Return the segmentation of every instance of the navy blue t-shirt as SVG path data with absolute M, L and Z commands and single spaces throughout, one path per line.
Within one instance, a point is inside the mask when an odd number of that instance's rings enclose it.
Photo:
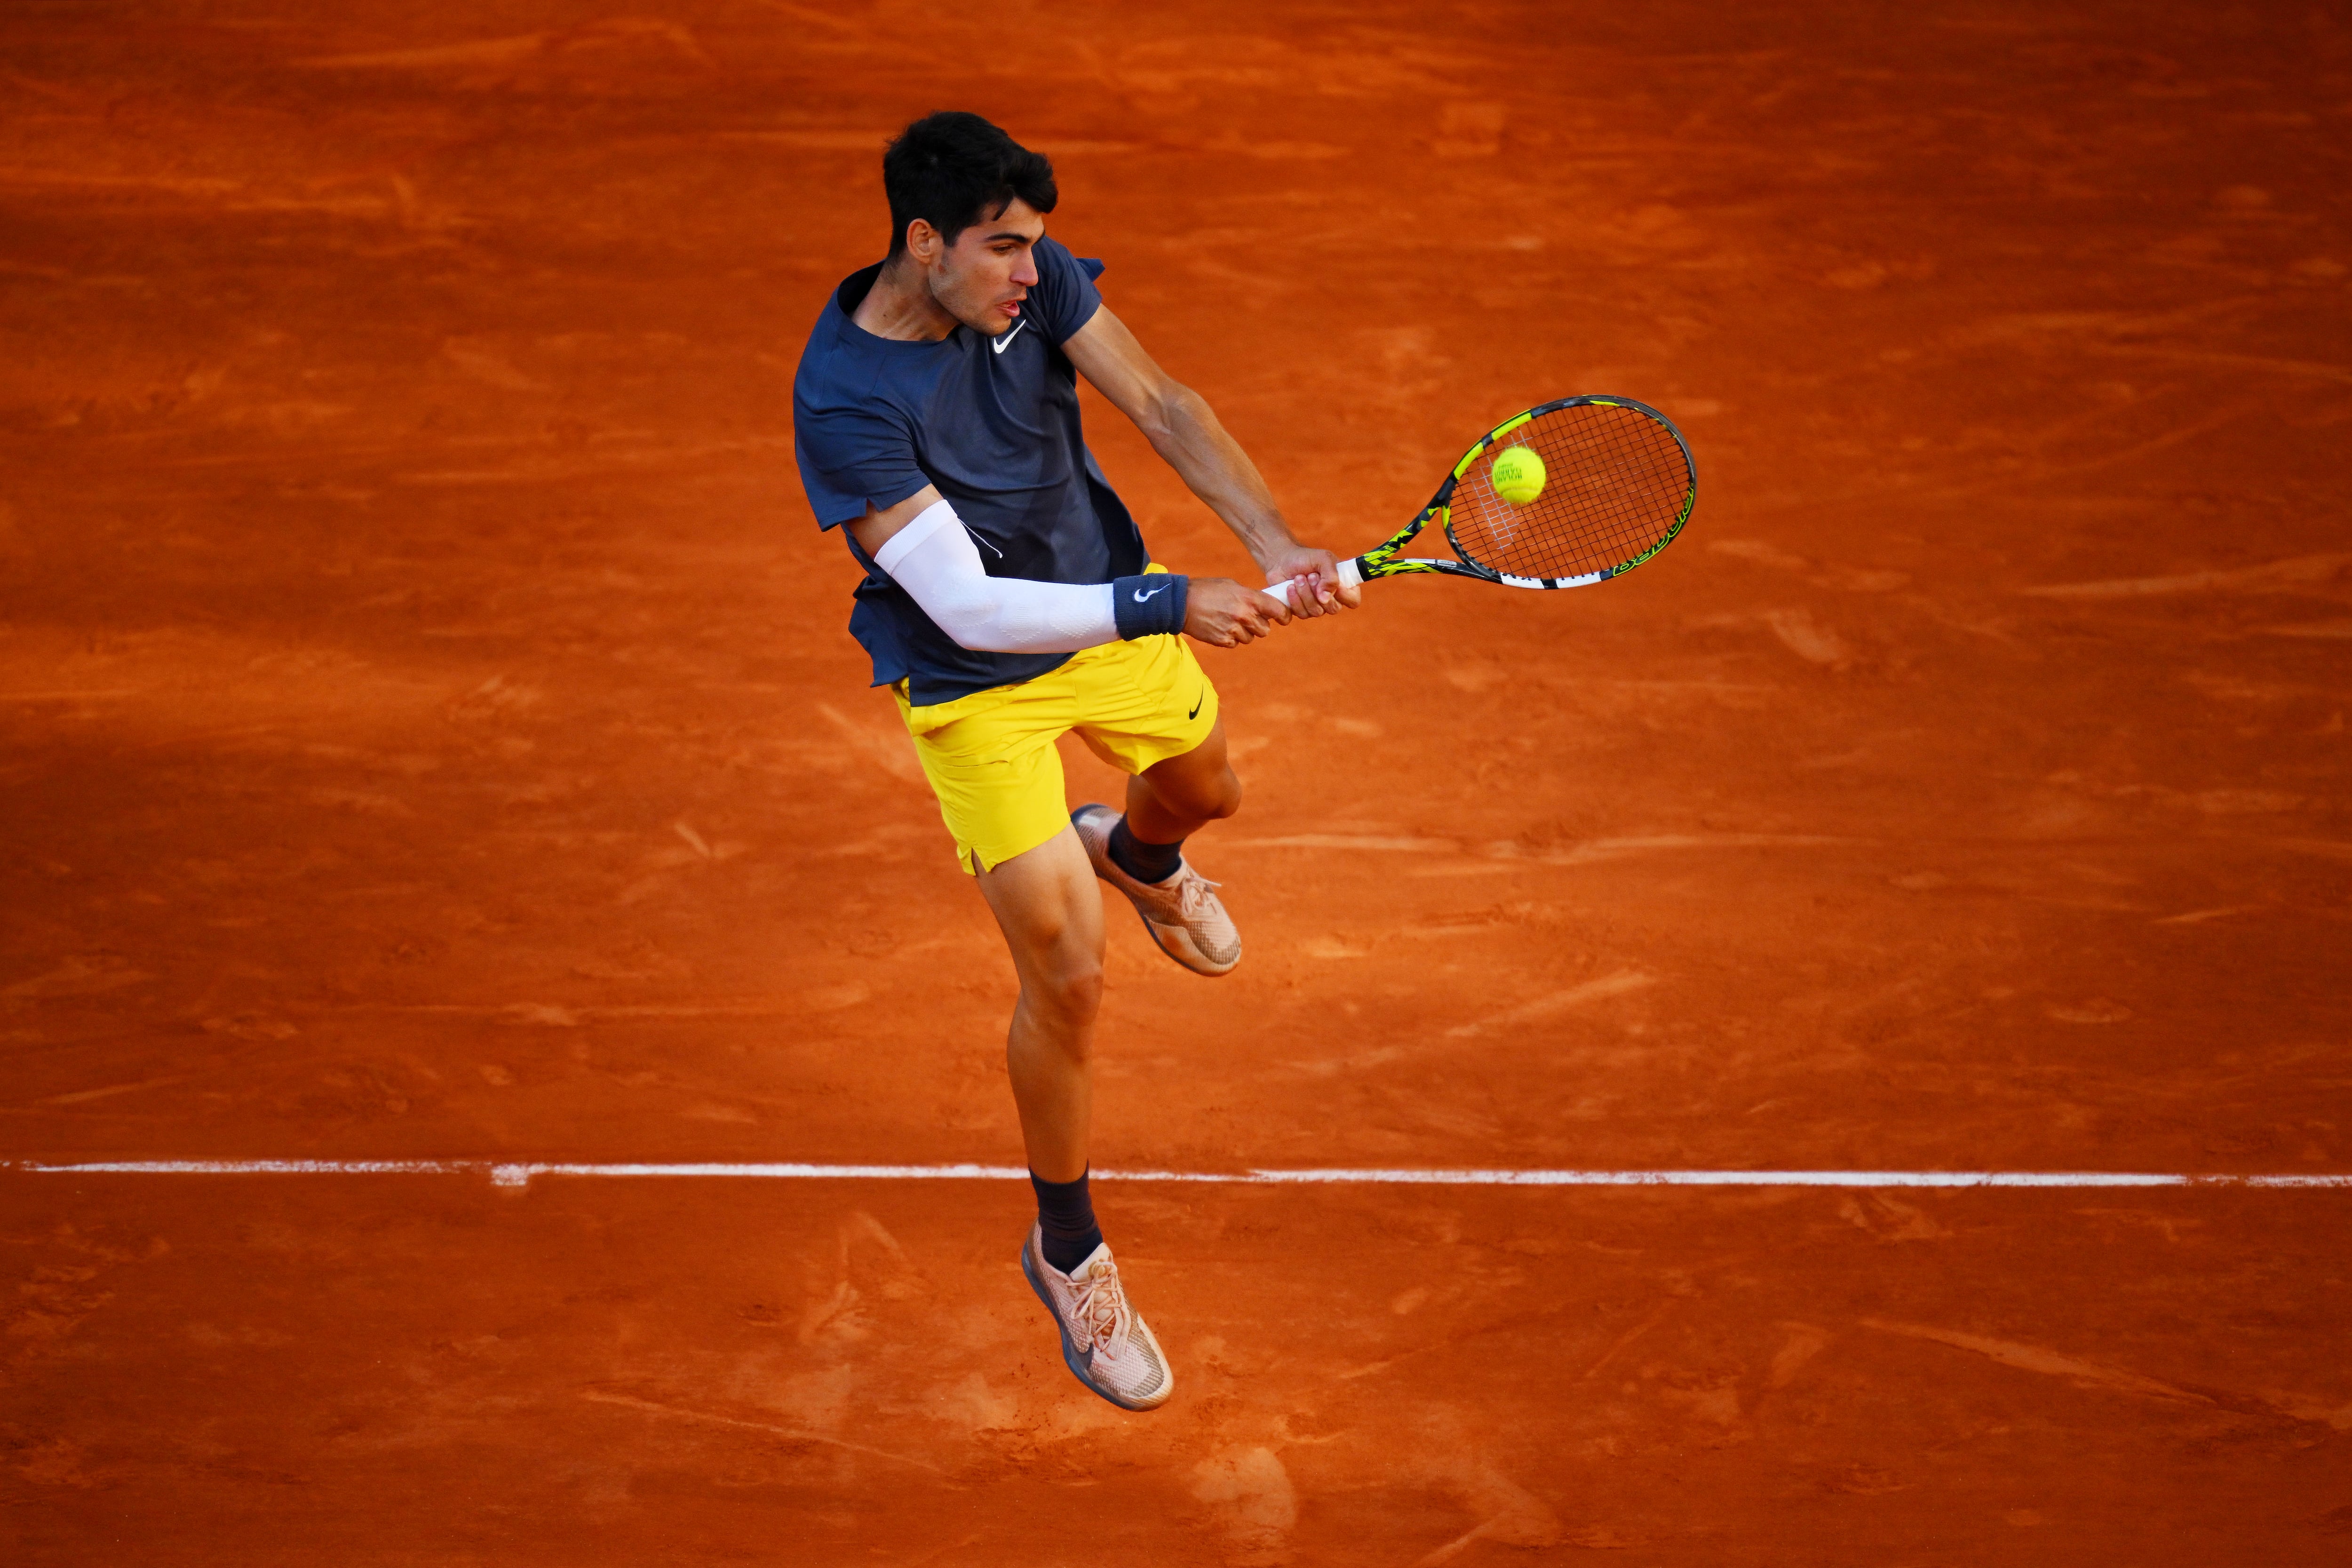
M 1099 261 L 1078 259 L 1049 237 L 1032 249 L 1038 277 L 1010 331 L 993 341 L 961 324 L 940 342 L 887 340 L 862 330 L 851 318 L 879 274 L 879 263 L 849 277 L 827 300 L 806 345 L 794 379 L 795 453 L 803 486 L 821 529 L 831 530 L 935 485 L 973 535 L 989 575 L 1076 584 L 1102 584 L 1142 572 L 1148 559 L 1138 527 L 1083 443 L 1075 368 L 1060 348 L 1100 309 Z M 849 629 L 872 657 L 876 686 L 907 679 L 909 702 L 921 707 L 1045 674 L 1068 659 L 1068 654 L 1009 654 L 969 650 L 957 644 L 844 532 L 866 577 L 857 587 Z

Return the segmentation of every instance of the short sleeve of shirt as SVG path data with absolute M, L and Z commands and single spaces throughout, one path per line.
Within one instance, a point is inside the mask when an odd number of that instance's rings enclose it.
M 1103 303 L 1095 282 L 1105 268 L 1101 261 L 1077 258 L 1052 237 L 1042 237 L 1032 251 L 1040 279 L 1029 292 L 1026 311 L 1051 342 L 1059 345 L 1066 342 L 1091 320 Z
M 822 530 L 861 518 L 869 508 L 881 510 L 908 498 L 930 481 L 918 463 L 911 431 L 887 405 L 796 410 L 795 448 L 804 485 Z

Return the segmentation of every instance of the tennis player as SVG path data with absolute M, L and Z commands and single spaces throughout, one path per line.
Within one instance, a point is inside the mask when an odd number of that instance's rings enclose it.
M 1240 961 L 1241 939 L 1214 889 L 1181 852 L 1192 834 L 1239 807 L 1215 690 L 1182 637 L 1232 648 L 1267 636 L 1294 614 L 1260 589 L 1227 578 L 1176 575 L 1150 560 L 1138 526 L 1084 445 L 1076 379 L 1080 374 L 1127 416 L 1308 617 L 1355 605 L 1358 590 L 1339 584 L 1334 555 L 1295 540 L 1257 469 L 1199 395 L 1168 377 L 1100 299 L 1101 262 L 1079 259 L 1044 233 L 1058 195 L 1050 163 L 976 114 L 944 111 L 910 124 L 882 160 L 893 231 L 887 258 L 844 279 L 822 309 L 793 385 L 796 459 L 820 529 L 839 527 L 863 569 L 849 628 L 872 657 L 874 684 L 891 687 L 956 848 L 1003 932 L 1021 984 L 1006 1051 L 1038 1212 L 1020 1258 L 1025 1277 L 1056 1320 L 1066 1364 L 1086 1386 L 1124 1409 L 1152 1409 L 1170 1397 L 1173 1378 L 1159 1343 L 1129 1301 L 1091 1205 L 1087 1185 L 1092 1037 L 1100 999 L 1104 942 L 1100 879 L 1129 899 L 1163 953 L 1197 974 L 1223 975 Z M 1097 804 L 1067 813 L 1056 738 L 1070 731 L 1129 775 L 1124 813 Z

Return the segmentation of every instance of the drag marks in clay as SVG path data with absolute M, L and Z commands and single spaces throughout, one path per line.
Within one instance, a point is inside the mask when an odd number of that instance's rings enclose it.
M 464 73 L 474 87 L 529 85 L 530 77 L 576 67 L 581 58 L 610 54 L 618 56 L 617 65 L 640 67 L 665 56 L 704 68 L 714 64 L 689 30 L 677 24 L 647 18 L 616 17 L 592 22 L 566 29 L 397 49 L 309 58 L 292 62 L 299 67 L 325 70 L 381 70 Z
M 2288 557 L 2248 567 L 2025 587 L 2019 591 L 2038 597 L 2066 600 L 2102 600 L 2223 593 L 2257 594 L 2309 592 L 2311 584 L 2333 583 L 2352 563 L 2352 552 L 2333 552 Z
M 2352 1431 L 2352 1403 L 2338 1407 L 2305 1396 L 2273 1393 L 2258 1395 L 2168 1383 L 2123 1369 L 2073 1357 L 2043 1347 L 1928 1326 L 1864 1318 L 1860 1325 L 1878 1331 L 1928 1341 L 1979 1355 L 2009 1368 L 2065 1380 L 2079 1388 L 2182 1405 L 2203 1405 L 2265 1417 L 2277 1415 Z
M 1207 1509 L 1230 1544 L 1228 1561 L 1237 1564 L 1277 1563 L 1287 1560 L 1289 1536 L 1297 1521 L 1297 1496 L 1281 1458 L 1268 1447 L 1229 1447 L 1198 1462 L 1192 1469 L 1190 1493 Z

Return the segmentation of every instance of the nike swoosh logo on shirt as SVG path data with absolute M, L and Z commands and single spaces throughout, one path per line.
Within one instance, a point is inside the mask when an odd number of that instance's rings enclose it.
M 1025 317 L 1014 324 L 1003 337 L 991 340 L 992 352 L 1001 355 L 1027 323 Z
M 1152 587 L 1150 591 L 1139 589 L 1132 591 L 1133 601 L 1139 604 L 1144 603 L 1163 590 L 1166 584 Z

